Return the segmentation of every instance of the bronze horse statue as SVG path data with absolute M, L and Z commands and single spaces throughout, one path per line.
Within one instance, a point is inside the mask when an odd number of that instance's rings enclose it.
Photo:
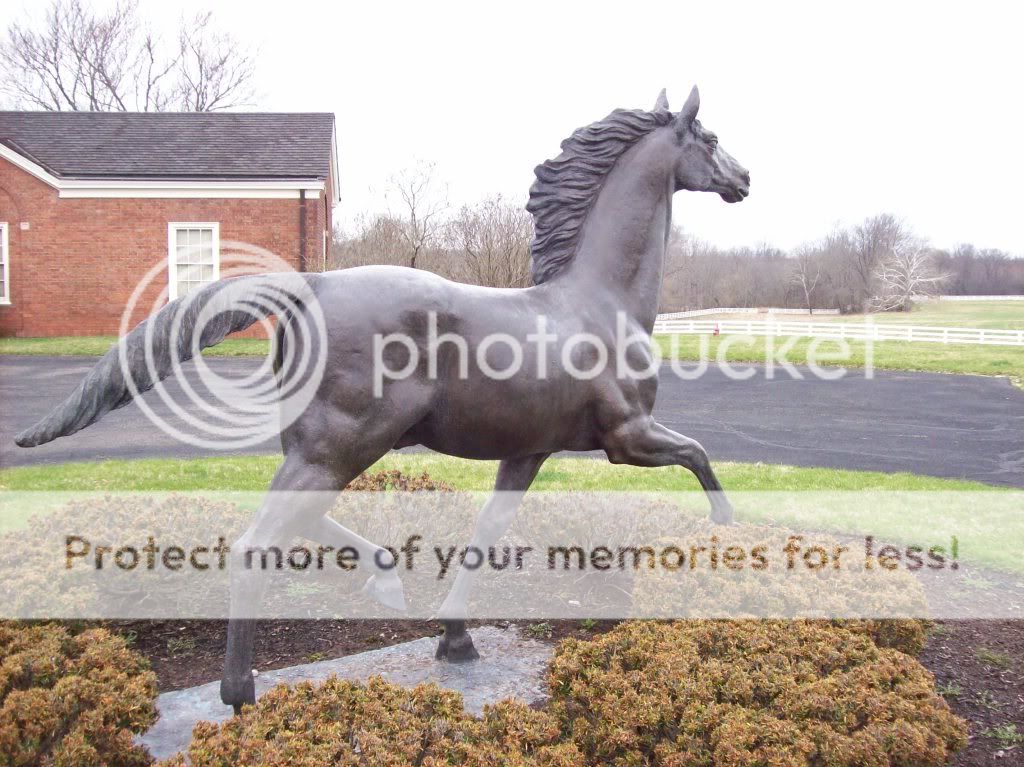
M 659 424 L 652 416 L 658 381 L 650 338 L 656 317 L 675 191 L 717 192 L 726 202 L 741 202 L 749 193 L 750 174 L 719 146 L 717 137 L 696 120 L 700 97 L 695 86 L 680 112 L 671 113 L 663 90 L 653 110 L 617 110 L 564 140 L 561 155 L 538 166 L 527 207 L 536 221 L 531 251 L 534 286 L 523 289 L 494 289 L 455 283 L 421 270 L 378 265 L 299 275 L 305 294 L 298 307 L 317 301 L 327 324 L 325 341 L 293 334 L 288 341 L 326 359 L 325 372 L 311 402 L 280 432 L 284 459 L 273 479 L 270 491 L 322 491 L 270 494 L 231 553 L 305 536 L 328 545 L 351 545 L 368 558 L 383 551 L 326 516 L 332 495 L 394 448 L 418 444 L 455 457 L 500 461 L 494 495 L 479 514 L 472 544 L 486 551 L 509 527 L 522 496 L 549 455 L 559 451 L 604 450 L 610 462 L 650 467 L 676 465 L 693 472 L 709 498 L 714 522 L 729 523 L 733 511 L 701 445 Z M 222 281 L 171 302 L 128 334 L 96 366 L 62 405 L 16 439 L 25 448 L 76 432 L 155 385 L 178 362 L 265 317 L 273 308 L 247 306 L 243 296 L 251 283 L 288 279 L 288 275 L 259 275 Z M 368 362 L 381 335 L 401 334 L 419 351 L 428 352 L 427 315 L 435 319 L 438 331 L 463 337 L 471 348 L 497 333 L 521 341 L 521 373 L 497 378 L 459 363 L 457 343 L 437 348 L 433 376 L 420 364 L 406 377 L 375 381 Z M 222 699 L 236 708 L 255 701 L 252 673 L 255 624 L 241 608 L 260 602 L 262 585 L 234 567 Z M 598 356 L 598 345 L 625 358 L 632 370 L 655 369 L 655 375 L 624 376 L 609 368 L 587 378 L 571 375 L 567 365 L 546 364 L 546 350 L 532 342 L 540 316 L 551 338 L 585 333 L 592 342 L 573 347 L 572 368 L 583 369 Z M 461 568 L 439 613 L 445 628 L 436 655 L 457 662 L 478 657 L 464 623 L 466 598 L 474 574 Z M 401 583 L 393 570 L 382 570 L 367 584 L 372 595 L 395 608 L 404 605 Z M 509 360 L 508 348 L 491 345 L 493 368 Z M 279 318 L 278 343 L 285 328 L 301 319 L 292 311 Z M 197 316 L 212 305 L 216 318 L 196 330 Z M 638 341 L 623 349 L 619 324 Z M 391 367 L 403 365 L 402 349 L 392 350 Z M 172 342 L 174 326 L 183 333 Z

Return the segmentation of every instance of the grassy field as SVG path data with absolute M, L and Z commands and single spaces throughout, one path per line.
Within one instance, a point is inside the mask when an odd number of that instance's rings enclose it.
M 0 491 L 169 491 L 216 490 L 265 491 L 282 458 L 275 456 L 206 458 L 189 460 L 157 459 L 73 463 L 4 469 L 0 470 Z M 766 491 L 779 490 L 979 490 L 991 487 L 973 481 L 932 478 L 912 474 L 851 471 L 758 464 L 715 462 L 715 467 L 724 485 L 729 489 Z M 588 458 L 553 458 L 546 462 L 532 488 L 543 490 L 586 490 L 673 491 L 700 490 L 691 473 L 672 467 L 653 469 L 616 465 Z M 462 490 L 490 490 L 493 486 L 498 462 L 466 460 L 430 453 L 386 455 L 372 470 L 397 469 L 413 474 L 427 473 Z
M 0 338 L 0 354 L 36 356 L 102 356 L 118 339 L 114 336 L 76 336 L 70 337 L 36 338 Z M 261 339 L 228 339 L 220 344 L 204 351 L 203 355 L 232 357 L 247 356 L 265 356 L 269 349 L 269 341 Z
M 980 346 L 956 344 L 914 343 L 888 341 L 875 343 L 875 368 L 882 369 L 1007 376 L 1018 382 L 1024 377 L 1024 347 Z M 111 337 L 61 337 L 30 339 L 0 338 L 0 354 L 39 356 L 98 356 L 104 353 L 115 340 Z M 224 357 L 263 356 L 268 352 L 268 342 L 256 339 L 230 339 L 203 352 L 205 356 Z M 677 335 L 677 354 L 672 354 L 672 336 L 656 336 L 666 359 L 699 360 L 701 337 L 696 335 Z M 766 358 L 766 339 L 760 338 L 752 344 L 731 343 L 725 359 L 731 362 L 764 362 Z M 853 368 L 864 367 L 865 349 L 863 342 L 850 342 L 849 358 L 830 363 Z M 811 339 L 799 339 L 786 357 L 794 364 L 806 364 Z M 823 340 L 818 344 L 819 364 L 830 364 L 826 356 L 841 350 L 837 341 Z M 709 359 L 715 360 L 724 337 L 703 337 L 708 339 Z M 776 350 L 787 339 L 776 341 Z
M 1006 376 L 1020 384 L 1024 377 L 1024 347 L 883 341 L 874 344 L 874 367 L 881 369 Z M 874 322 L 995 328 L 1024 329 L 1024 301 L 985 302 L 931 302 L 919 305 L 910 313 L 873 314 Z M 117 340 L 112 336 L 0 339 L 0 354 L 23 355 L 74 355 L 97 356 L 102 354 Z M 269 348 L 268 341 L 256 339 L 231 339 L 204 351 L 205 356 L 264 356 Z M 674 354 L 672 336 L 656 336 L 666 359 L 700 360 L 701 337 L 694 335 L 676 336 Z M 819 363 L 859 368 L 865 365 L 865 346 L 863 342 L 849 342 L 849 357 L 831 362 L 827 357 L 841 349 L 838 341 L 822 340 L 818 346 Z M 724 358 L 730 362 L 765 362 L 767 339 L 759 338 L 752 344 L 731 343 Z M 807 355 L 812 339 L 800 339 L 792 347 L 786 358 L 795 365 L 807 364 Z M 715 360 L 726 337 L 706 337 L 709 359 Z M 842 317 L 814 317 L 826 321 L 861 321 L 864 315 L 847 315 Z M 783 319 L 811 319 L 803 315 L 787 316 Z M 789 339 L 777 339 L 775 349 L 779 347 Z M 751 319 L 750 315 L 736 315 L 743 319 Z
M 877 537 L 899 541 L 944 540 L 957 534 L 973 561 L 1012 571 L 1024 571 L 1015 542 L 1024 541 L 1024 518 L 1019 513 L 1020 493 L 975 482 L 899 474 L 718 462 L 715 466 L 725 488 L 733 493 L 740 521 L 780 524 L 811 530 L 818 529 L 855 534 L 868 530 Z M 151 492 L 240 491 L 264 492 L 281 459 L 276 456 L 205 459 L 116 461 L 7 469 L 0 471 L 0 490 L 9 492 L 0 515 L 0 532 L 24 526 L 29 515 L 67 504 L 67 496 L 42 497 L 18 495 L 18 491 L 147 491 Z M 555 458 L 546 463 L 532 489 L 539 491 L 623 491 L 662 493 L 700 490 L 692 475 L 677 467 L 654 469 L 610 465 L 606 461 L 583 458 Z M 468 461 L 434 454 L 388 455 L 374 469 L 398 469 L 411 474 L 427 473 L 461 490 L 484 491 L 492 489 L 497 466 L 495 462 Z M 807 492 L 804 503 L 767 507 L 754 494 L 772 491 Z M 966 504 L 964 492 L 985 492 L 985 524 L 979 524 L 976 495 Z M 858 497 L 825 495 L 837 491 L 856 491 L 865 494 Z M 915 493 L 914 503 L 895 502 L 904 493 Z
M 998 376 L 1007 376 L 1019 385 L 1024 378 L 1024 347 L 998 346 L 980 346 L 961 344 L 915 343 L 898 341 L 880 341 L 873 344 L 873 364 L 876 369 L 902 370 Z M 777 353 L 790 341 L 786 338 L 751 337 L 748 343 L 741 343 L 738 336 L 659 335 L 655 337 L 665 359 L 694 360 L 706 358 L 713 364 L 721 353 L 728 362 L 764 363 L 768 357 L 767 346 L 772 339 Z M 817 342 L 815 355 L 820 366 L 835 365 L 860 369 L 865 365 L 866 343 L 858 341 L 845 341 L 849 355 L 843 354 L 843 341 L 824 339 Z M 806 365 L 814 339 L 800 337 L 785 354 L 785 359 L 795 365 Z
M 830 315 L 776 315 L 776 319 L 783 321 L 845 322 L 850 323 L 863 322 L 867 319 L 879 324 L 888 324 L 1018 330 L 1024 328 L 1024 301 L 929 301 L 916 304 L 911 312 L 894 312 L 866 314 Z M 699 319 L 763 320 L 768 315 L 733 314 L 707 315 Z

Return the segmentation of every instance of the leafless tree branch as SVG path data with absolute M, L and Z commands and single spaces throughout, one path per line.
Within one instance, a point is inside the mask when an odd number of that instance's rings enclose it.
M 167 44 L 145 28 L 139 15 L 137 0 L 121 0 L 106 11 L 94 11 L 81 0 L 51 0 L 40 23 L 11 21 L 0 44 L 0 91 L 18 107 L 76 111 L 211 111 L 249 105 L 254 98 L 253 84 L 255 75 L 253 56 L 225 33 L 215 30 L 209 12 L 182 22 L 174 44 Z
M 447 191 L 437 182 L 435 165 L 431 163 L 419 163 L 415 167 L 401 171 L 390 178 L 387 196 L 393 201 L 397 198 L 396 206 L 399 210 L 391 212 L 390 218 L 398 223 L 397 232 L 404 243 L 407 254 L 406 264 L 414 269 L 423 251 L 438 244 L 439 236 L 443 229 L 443 214 L 448 210 Z

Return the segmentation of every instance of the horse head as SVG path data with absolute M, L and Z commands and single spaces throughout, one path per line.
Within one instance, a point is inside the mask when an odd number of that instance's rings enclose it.
M 718 193 L 727 203 L 739 202 L 749 195 L 750 173 L 720 146 L 716 134 L 704 127 L 696 118 L 700 103 L 698 88 L 694 86 L 682 110 L 671 120 L 678 147 L 678 154 L 674 171 L 675 191 L 686 190 Z M 657 99 L 654 111 L 669 111 L 667 98 L 664 89 Z

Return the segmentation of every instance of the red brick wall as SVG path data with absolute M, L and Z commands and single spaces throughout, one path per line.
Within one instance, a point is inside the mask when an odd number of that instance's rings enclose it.
M 299 269 L 299 199 L 60 199 L 56 190 L 0 157 L 0 221 L 8 224 L 11 306 L 0 305 L 0 335 L 28 337 L 70 335 L 117 334 L 125 306 L 142 277 L 155 265 L 162 264 L 163 273 L 139 304 L 151 308 L 160 289 L 167 285 L 168 222 L 219 222 L 222 253 L 228 240 L 264 248 Z M 330 189 L 327 198 L 306 193 L 306 270 L 315 271 L 322 269 L 323 231 L 330 228 Z M 133 318 L 132 325 L 143 317 L 144 313 Z

